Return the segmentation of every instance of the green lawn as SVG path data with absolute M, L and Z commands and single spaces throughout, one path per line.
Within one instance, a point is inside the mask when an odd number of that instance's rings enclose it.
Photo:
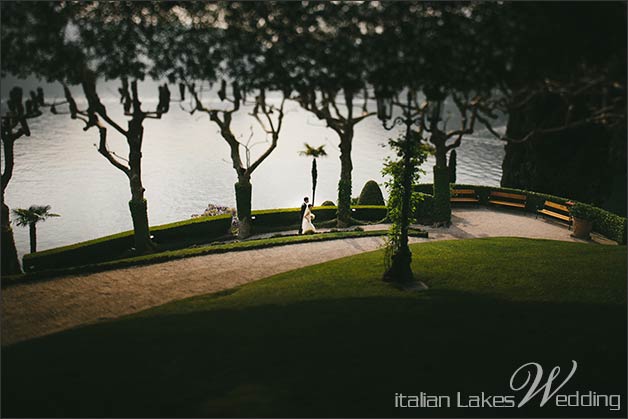
M 232 290 L 172 303 L 124 318 L 2 348 L 2 416 L 154 417 L 269 416 L 362 416 L 371 417 L 404 416 L 513 417 L 517 416 L 626 417 L 626 247 L 507 238 L 438 242 L 414 245 L 413 269 L 431 288 L 425 292 L 403 292 L 379 280 L 383 270 L 381 251 L 358 255 L 282 274 Z M 393 409 L 394 393 L 450 395 L 455 402 L 455 394 L 512 394 L 507 385 L 516 367 L 531 361 L 541 362 L 547 370 L 560 363 L 563 375 L 574 359 L 579 363 L 578 371 L 560 393 L 590 391 L 623 395 L 622 412 L 601 409 L 460 409 Z

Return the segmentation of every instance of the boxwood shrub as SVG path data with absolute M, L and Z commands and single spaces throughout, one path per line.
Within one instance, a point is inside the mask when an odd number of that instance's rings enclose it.
M 536 192 L 510 188 L 485 186 L 464 184 L 452 184 L 451 187 L 455 189 L 474 189 L 477 193 L 481 204 L 488 205 L 488 199 L 491 191 L 499 191 L 509 193 L 527 195 L 525 211 L 533 213 L 542 208 L 546 200 L 565 205 L 564 204 L 569 201 L 576 202 L 567 198 Z M 592 207 L 591 211 L 593 224 L 593 230 L 620 244 L 626 244 L 627 219 L 600 208 L 596 207 Z M 416 190 L 425 194 L 429 194 L 433 190 L 432 184 L 420 184 L 415 187 Z M 429 209 L 425 205 L 424 210 Z
M 285 208 L 283 209 L 253 210 L 252 214 L 252 220 L 253 232 L 257 233 L 282 229 L 298 228 L 301 222 L 300 212 L 300 208 Z M 336 207 L 327 206 L 323 207 L 313 207 L 313 212 L 315 216 L 314 225 L 318 222 L 333 220 L 336 216 Z
M 429 224 L 433 222 L 433 211 L 434 199 L 432 194 L 420 192 L 421 199 L 417 205 L 415 213 L 415 218 L 418 223 Z
M 364 186 L 362 190 L 358 199 L 358 205 L 375 205 L 380 206 L 385 205 L 383 195 L 379 186 L 374 180 L 369 180 Z
M 352 218 L 362 221 L 373 222 L 379 221 L 383 221 L 387 216 L 387 207 L 383 205 L 357 205 L 352 207 Z
M 46 269 L 55 269 L 108 261 L 131 255 L 131 250 L 134 245 L 133 230 L 83 242 L 25 255 L 22 262 L 26 271 L 36 271 Z M 220 215 L 211 217 L 199 217 L 188 220 L 151 227 L 151 232 L 153 239 L 162 250 L 210 242 L 224 236 L 229 232 L 231 224 L 231 215 Z

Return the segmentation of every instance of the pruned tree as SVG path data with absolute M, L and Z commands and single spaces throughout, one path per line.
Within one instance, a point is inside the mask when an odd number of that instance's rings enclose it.
M 265 6 L 260 4 L 225 3 L 221 4 L 199 3 L 185 3 L 163 18 L 162 33 L 150 51 L 150 57 L 156 64 L 156 71 L 182 83 L 181 98 L 187 91 L 191 105 L 182 108 L 192 114 L 199 112 L 206 114 L 210 122 L 218 127 L 220 135 L 229 147 L 231 163 L 236 173 L 235 194 L 240 238 L 248 237 L 251 233 L 252 185 L 251 179 L 254 172 L 276 149 L 284 121 L 286 100 L 290 97 L 290 88 L 282 83 L 283 75 L 281 68 L 277 68 L 275 51 L 252 41 L 246 32 L 233 25 L 232 17 L 242 10 Z M 240 141 L 241 134 L 235 133 L 232 124 L 234 113 L 247 110 L 266 137 L 266 141 L 246 142 Z M 212 90 L 214 83 L 219 85 L 216 93 L 221 105 L 217 105 L 207 98 L 213 99 Z M 266 142 L 266 146 L 255 158 L 252 147 Z M 273 92 L 278 92 L 282 97 L 277 100 L 267 98 Z
M 207 113 L 209 120 L 219 127 L 221 136 L 229 146 L 231 161 L 237 176 L 237 180 L 235 184 L 236 206 L 239 223 L 239 238 L 245 238 L 251 235 L 252 186 L 251 179 L 253 173 L 270 155 L 277 146 L 284 119 L 284 109 L 286 98 L 284 94 L 278 107 L 266 102 L 265 90 L 261 89 L 255 99 L 255 104 L 250 114 L 257 122 L 270 140 L 269 144 L 261 154 L 255 159 L 251 159 L 251 148 L 250 141 L 246 143 L 239 141 L 232 128 L 233 113 L 240 109 L 241 95 L 237 81 L 233 85 L 233 97 L 230 101 L 233 105 L 232 109 L 224 110 L 206 107 L 200 99 L 194 84 L 187 82 L 187 89 L 194 100 L 195 105 L 189 113 L 200 112 Z M 227 98 L 224 92 L 225 86 L 224 81 L 219 94 L 222 100 Z M 243 160 L 242 155 L 243 150 L 245 155 Z
M 16 141 L 23 136 L 30 136 L 31 132 L 27 121 L 42 115 L 40 107 L 44 105 L 44 96 L 41 88 L 24 103 L 23 98 L 23 90 L 19 87 L 14 87 L 10 91 L 7 103 L 8 111 L 2 116 L 1 129 L 1 136 L 4 165 L 1 175 L 1 232 L 2 240 L 1 271 L 2 275 L 10 275 L 22 273 L 10 221 L 10 211 L 5 202 L 5 191 L 13 175 L 14 165 L 14 146 Z
M 365 82 L 365 57 L 369 54 L 366 34 L 376 30 L 368 21 L 375 6 L 368 3 L 331 2 L 311 3 L 272 2 L 268 3 L 242 4 L 236 9 L 237 13 L 225 13 L 225 21 L 252 45 L 262 45 L 254 61 L 263 63 L 263 67 L 277 75 L 279 84 L 296 93 L 292 96 L 302 107 L 324 123 L 338 135 L 341 169 L 338 187 L 338 226 L 346 226 L 352 223 L 350 210 L 353 166 L 351 156 L 356 125 L 375 113 L 368 110 L 368 99 L 372 96 Z M 273 56 L 268 57 L 269 50 Z
M 129 182 L 131 193 L 129 204 L 134 229 L 135 249 L 140 253 L 154 249 L 155 245 L 150 238 L 146 203 L 141 173 L 142 146 L 144 138 L 144 120 L 151 118 L 158 119 L 169 110 L 170 94 L 167 85 L 159 87 L 159 102 L 155 111 L 144 111 L 138 92 L 138 82 L 143 80 L 149 69 L 146 50 L 150 42 L 150 37 L 155 35 L 155 17 L 167 12 L 172 5 L 140 2 L 100 3 L 67 3 L 44 2 L 25 4 L 3 4 L 2 46 L 3 54 L 3 73 L 9 72 L 21 77 L 33 74 L 63 84 L 66 102 L 55 103 L 51 110 L 56 113 L 68 113 L 72 119 L 82 120 L 85 132 L 95 127 L 99 137 L 98 151 L 116 168 L 125 174 Z M 98 95 L 97 82 L 99 78 L 121 80 L 121 102 L 126 118 L 126 124 L 112 117 Z M 128 158 L 124 158 L 109 149 L 107 141 L 110 130 L 125 137 L 128 147 Z M 87 103 L 86 108 L 80 109 L 69 88 L 72 83 L 80 85 Z M 68 105 L 68 111 L 64 112 L 59 109 L 62 104 Z M 11 60 L 5 61 L 5 52 Z
M 69 88 L 64 83 L 65 101 L 55 105 L 67 104 L 69 109 L 68 113 L 72 119 L 77 119 L 84 122 L 84 132 L 96 127 L 99 136 L 98 151 L 112 165 L 123 173 L 128 178 L 131 195 L 129 206 L 133 222 L 135 250 L 139 253 L 155 250 L 156 246 L 151 240 L 149 226 L 147 208 L 147 202 L 144 196 L 145 189 L 142 183 L 141 169 L 144 132 L 143 122 L 147 119 L 160 119 L 169 108 L 170 96 L 168 85 L 159 86 L 159 101 L 155 111 L 143 111 L 138 92 L 138 80 L 133 80 L 130 84 L 125 76 L 121 78 L 121 101 L 124 108 L 124 115 L 129 117 L 126 129 L 108 115 L 106 107 L 99 98 L 96 88 L 96 78 L 92 72 L 86 71 L 81 84 L 87 101 L 87 108 L 82 110 L 77 106 Z M 107 143 L 108 129 L 113 129 L 124 137 L 128 146 L 128 158 L 123 157 L 110 150 Z M 56 114 L 63 113 L 55 109 Z

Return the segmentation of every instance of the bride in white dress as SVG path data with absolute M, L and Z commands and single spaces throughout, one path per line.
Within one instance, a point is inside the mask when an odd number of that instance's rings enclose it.
M 311 212 L 312 204 L 309 204 L 306 209 L 303 216 L 302 223 L 302 233 L 305 234 L 312 234 L 316 232 L 316 230 L 313 224 L 312 225 L 312 221 L 315 217 L 315 215 Z

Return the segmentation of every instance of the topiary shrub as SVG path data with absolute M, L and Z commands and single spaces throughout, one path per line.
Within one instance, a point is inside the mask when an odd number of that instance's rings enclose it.
M 358 201 L 358 205 L 385 205 L 383 195 L 379 186 L 375 181 L 369 180 L 364 186 L 360 194 Z
M 433 195 L 425 193 L 418 192 L 420 199 L 416 208 L 414 219 L 415 218 L 419 224 L 431 224 L 433 221 Z
M 453 149 L 450 153 L 448 166 L 449 170 L 449 182 L 452 183 L 456 183 L 456 178 L 457 158 L 457 154 L 455 149 Z
M 451 211 L 449 181 L 449 169 L 446 167 L 440 167 L 434 166 L 434 178 L 433 209 L 433 214 L 434 222 L 439 223 L 444 223 L 449 224 L 451 219 Z
M 324 201 L 321 205 L 322 206 L 335 206 L 335 202 L 334 204 L 332 201 L 326 200 L 328 201 Z

